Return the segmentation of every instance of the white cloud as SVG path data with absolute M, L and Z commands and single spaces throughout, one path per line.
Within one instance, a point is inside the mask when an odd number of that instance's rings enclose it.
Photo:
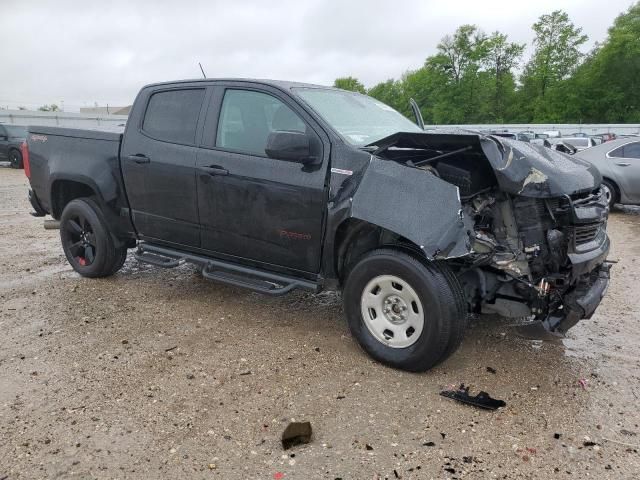
M 632 0 L 611 0 L 606 6 L 593 0 L 518 2 L 499 0 L 445 2 L 428 0 L 320 0 L 244 1 L 200 0 L 194 1 L 126 0 L 61 0 L 54 2 L 42 0 L 0 0 L 2 14 L 0 18 L 0 105 L 33 107 L 63 100 L 69 111 L 92 103 L 119 105 L 131 103 L 140 86 L 147 83 L 200 76 L 198 61 L 202 62 L 209 77 L 245 77 L 274 78 L 329 84 L 338 76 L 353 74 L 369 86 L 392 77 L 397 78 L 407 69 L 419 67 L 427 56 L 434 53 L 438 40 L 461 24 L 474 23 L 486 31 L 501 30 L 514 41 L 531 42 L 530 26 L 540 15 L 559 8 L 567 11 L 574 22 L 583 28 L 592 41 L 603 40 L 615 16 L 630 6 Z

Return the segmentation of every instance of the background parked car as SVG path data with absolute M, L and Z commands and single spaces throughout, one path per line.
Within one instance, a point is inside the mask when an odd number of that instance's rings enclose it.
M 597 135 L 603 138 L 603 143 L 606 142 L 611 141 L 616 139 L 617 137 L 615 133 L 602 133 Z
M 570 144 L 565 142 L 558 138 L 543 139 L 543 144 L 544 146 L 553 150 L 559 151 L 566 154 L 572 155 L 577 152 L 577 148 Z
M 494 131 L 489 134 L 493 135 L 506 138 L 510 138 L 516 140 L 527 142 L 529 142 L 531 137 L 528 135 L 524 133 L 520 132 L 516 133 L 514 132 L 499 132 Z
M 613 140 L 579 152 L 576 156 L 588 161 L 596 166 L 603 176 L 603 184 L 607 191 L 607 197 L 611 207 L 616 203 L 640 205 L 640 138 L 635 139 L 629 138 Z
M 548 139 L 552 145 L 560 143 L 568 144 L 574 147 L 577 151 L 581 151 L 587 148 L 595 146 L 596 142 L 592 138 L 586 137 L 561 137 L 557 138 L 552 138 Z
M 12 168 L 23 168 L 23 164 L 22 155 L 20 149 L 21 144 L 25 141 L 27 134 L 27 128 L 23 126 L 0 124 L 0 161 L 9 161 Z

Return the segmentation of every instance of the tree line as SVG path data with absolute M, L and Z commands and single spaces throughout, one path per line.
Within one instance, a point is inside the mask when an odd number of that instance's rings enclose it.
M 438 44 L 436 54 L 427 58 L 421 68 L 405 72 L 400 79 L 390 79 L 367 89 L 358 79 L 350 76 L 335 79 L 335 87 L 367 94 L 410 116 L 409 98 L 414 98 L 420 107 L 426 124 L 531 123 L 640 123 L 640 1 L 616 18 L 605 40 L 585 54 L 581 49 L 589 38 L 570 19 L 566 12 L 559 10 L 541 16 L 532 26 L 534 35 L 532 56 L 525 62 L 523 56 L 526 45 L 508 41 L 508 36 L 497 31 L 487 35 L 476 25 L 461 25 L 453 34 L 444 36 Z

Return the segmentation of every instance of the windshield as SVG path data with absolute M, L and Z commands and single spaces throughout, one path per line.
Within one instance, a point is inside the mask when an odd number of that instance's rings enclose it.
M 319 115 L 335 130 L 352 145 L 361 146 L 369 144 L 398 132 L 424 132 L 417 125 L 389 106 L 370 97 L 358 93 L 339 90 L 315 88 L 295 88 L 296 93 Z
M 27 129 L 26 127 L 18 126 L 11 126 L 5 125 L 5 128 L 10 136 L 13 137 L 26 137 L 27 133 Z

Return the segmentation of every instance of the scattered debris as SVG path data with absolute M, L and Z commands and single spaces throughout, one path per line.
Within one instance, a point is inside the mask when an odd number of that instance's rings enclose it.
M 244 371 L 239 374 L 241 376 L 251 375 L 249 374 L 253 373 L 249 370 L 245 371 Z
M 282 480 L 284 477 L 285 476 L 284 473 L 280 472 L 276 472 L 273 477 L 274 479 L 275 480 Z
M 214 463 L 209 463 L 208 466 L 209 469 L 212 470 L 216 469 L 216 464 Z
M 622 435 L 631 436 L 636 436 L 637 434 L 636 432 L 625 429 L 621 429 L 620 432 Z
M 433 447 L 437 444 L 434 443 L 436 442 L 431 441 L 423 443 L 423 446 L 429 447 Z
M 339 400 L 346 398 L 344 395 L 339 395 L 335 398 Z
M 445 433 L 440 433 L 440 436 L 441 434 L 443 441 L 445 439 L 446 435 Z
M 465 387 L 462 383 L 457 390 L 446 390 L 439 392 L 442 396 L 456 400 L 463 403 L 490 410 L 495 410 L 498 408 L 506 406 L 506 403 L 502 400 L 494 399 L 486 392 L 482 391 L 474 397 L 469 395 L 469 387 Z
M 312 435 L 312 428 L 310 422 L 290 422 L 282 434 L 282 444 L 284 449 L 286 450 L 296 445 L 309 443 Z
M 578 380 L 579 385 L 581 386 L 583 390 L 586 390 L 587 388 L 588 381 L 586 378 L 582 378 Z
M 176 346 L 173 346 L 165 349 L 165 352 L 169 352 L 174 350 L 178 348 L 177 344 Z
M 366 451 L 367 450 L 373 450 L 373 447 L 371 445 L 367 444 L 365 444 Z
M 189 374 L 187 374 L 186 378 L 191 380 L 194 379 L 195 379 L 195 375 L 191 373 Z
M 493 367 L 487 366 L 486 368 L 487 372 L 494 374 L 497 374 L 496 368 L 495 370 Z
M 395 468 L 393 471 L 393 472 L 396 479 L 397 479 L 401 478 L 397 472 Z
M 559 433 L 554 433 L 554 440 L 555 438 L 557 440 L 561 438 L 561 434 Z
M 589 440 L 590 441 L 584 441 L 583 444 L 584 447 L 592 447 L 598 445 L 597 443 Z

